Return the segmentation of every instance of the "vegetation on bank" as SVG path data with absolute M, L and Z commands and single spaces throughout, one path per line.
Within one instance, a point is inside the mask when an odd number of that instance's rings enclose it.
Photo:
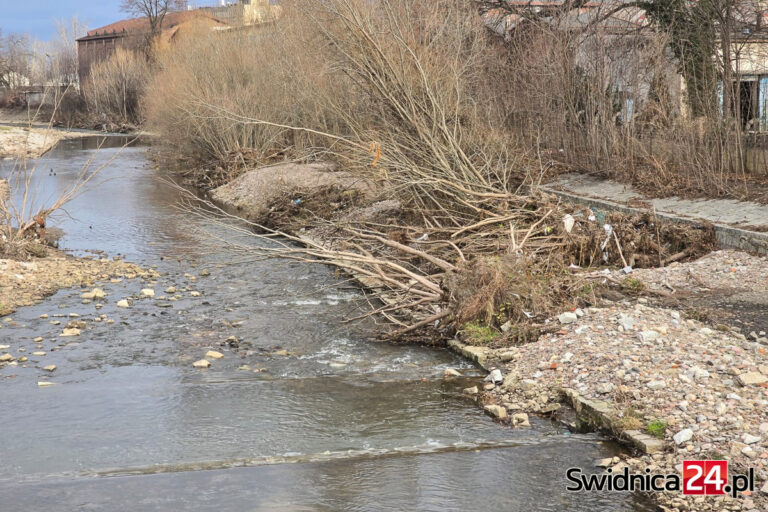
M 614 76 L 608 39 L 593 36 L 588 43 L 544 22 L 504 40 L 489 30 L 473 1 L 349 0 L 288 0 L 279 21 L 250 30 L 188 33 L 166 48 L 155 47 L 148 64 L 142 55 L 119 52 L 95 68 L 84 92 L 90 109 L 118 123 L 142 122 L 150 130 L 163 136 L 164 148 L 156 156 L 185 170 L 192 181 L 209 188 L 230 180 L 246 169 L 278 161 L 331 160 L 374 190 L 365 203 L 311 212 L 303 226 L 281 231 L 258 225 L 270 243 L 243 248 L 260 256 L 298 259 L 332 264 L 364 280 L 383 305 L 374 311 L 393 325 L 396 337 L 428 331 L 441 338 L 467 326 L 483 342 L 505 343 L 531 341 L 551 314 L 593 303 L 598 286 L 570 270 L 570 266 L 650 266 L 693 257 L 712 246 L 712 231 L 659 226 L 653 217 L 633 218 L 617 215 L 598 222 L 588 210 L 565 206 L 537 192 L 522 194 L 523 186 L 535 186 L 548 174 L 559 168 L 609 169 L 635 180 L 640 169 L 663 173 L 690 172 L 679 161 L 679 146 L 665 154 L 645 150 L 646 135 L 667 138 L 690 132 L 684 119 L 648 117 L 630 125 L 620 121 L 618 92 L 604 83 L 606 76 Z M 365 216 L 365 206 L 384 200 L 397 202 L 397 213 L 385 217 Z M 632 51 L 660 64 L 665 45 L 662 39 Z M 714 179 L 725 179 L 720 159 L 717 174 L 696 163 L 693 168 L 705 174 L 697 185 L 709 186 Z M 599 66 L 588 70 L 575 63 L 580 52 L 595 52 Z M 305 249 L 273 244 L 275 234 L 308 244 Z M 656 94 L 646 112 L 665 112 L 664 94 Z M 691 151 L 703 153 L 703 146 L 690 146 Z
M 476 343 L 500 345 L 535 340 L 552 314 L 594 303 L 598 286 L 570 268 L 608 265 L 657 266 L 672 260 L 694 257 L 712 246 L 712 231 L 659 226 L 652 217 L 609 216 L 602 225 L 588 210 L 569 207 L 539 193 L 522 194 L 522 185 L 535 185 L 550 166 L 541 143 L 531 146 L 530 133 L 512 117 L 520 67 L 510 65 L 515 46 L 506 44 L 487 30 L 472 1 L 444 0 L 429 3 L 383 0 L 374 6 L 361 0 L 335 0 L 321 4 L 299 1 L 289 2 L 281 22 L 254 35 L 214 35 L 174 47 L 163 59 L 146 100 L 146 120 L 155 131 L 168 135 L 168 155 L 206 164 L 197 181 L 210 184 L 233 177 L 244 166 L 267 163 L 275 159 L 334 160 L 339 167 L 368 182 L 373 192 L 367 203 L 305 216 L 301 225 L 255 222 L 266 243 L 242 248 L 252 255 L 320 262 L 335 266 L 359 278 L 382 303 L 371 310 L 393 326 L 391 335 L 402 338 L 416 333 L 440 339 L 460 331 Z M 396 213 L 377 214 L 375 204 L 384 200 L 398 204 Z M 274 242 L 274 234 L 306 245 L 303 249 Z
M 156 34 L 173 3 L 123 2 L 125 10 L 148 17 L 152 30 L 145 49 L 132 53 L 118 51 L 80 85 L 82 96 L 71 90 L 58 99 L 58 122 L 120 130 L 143 124 L 168 138 L 168 151 L 161 155 L 164 162 L 195 170 L 193 178 L 208 187 L 226 181 L 244 169 L 285 158 L 301 160 L 349 152 L 341 141 L 354 141 L 369 162 L 391 141 L 380 139 L 379 122 L 392 121 L 398 107 L 447 107 L 444 130 L 460 122 L 465 143 L 474 145 L 467 158 L 479 154 L 498 167 L 515 167 L 515 186 L 527 176 L 536 183 L 543 175 L 570 169 L 593 172 L 630 182 L 658 194 L 695 194 L 741 197 L 768 193 L 747 171 L 764 165 L 764 151 L 753 148 L 758 136 L 743 134 L 742 99 L 734 90 L 717 85 L 740 79 L 739 64 L 757 35 L 738 27 L 749 26 L 751 2 L 728 0 L 695 5 L 682 2 L 643 3 L 589 8 L 583 21 L 572 22 L 569 3 L 543 12 L 496 0 L 438 2 L 442 18 L 408 0 L 391 1 L 374 7 L 351 0 L 327 4 L 300 0 L 285 0 L 280 20 L 244 30 L 213 31 L 201 27 L 176 33 L 169 42 Z M 60 36 L 46 47 L 19 36 L 0 37 L 0 81 L 24 74 L 39 80 L 76 85 L 77 59 L 74 38 L 83 29 L 76 20 L 60 27 Z M 402 54 L 386 65 L 407 64 L 377 84 L 370 66 L 393 49 L 387 45 L 402 35 L 402 43 L 425 68 L 415 69 Z M 434 97 L 396 90 L 414 70 L 436 80 Z M 372 22 L 391 40 L 355 41 L 357 22 Z M 412 14 L 405 27 L 388 27 L 384 10 L 409 9 Z M 369 100 L 365 87 L 389 88 L 392 110 Z M 499 35 L 495 23 L 509 23 L 497 14 L 511 14 L 515 28 Z M 635 24 L 635 10 L 642 8 L 649 23 Z M 402 149 L 427 156 L 422 145 Z M 435 165 L 453 164 L 450 158 L 437 158 Z M 458 48 L 456 34 L 468 37 Z M 422 30 L 430 34 L 430 40 L 419 39 Z M 681 76 L 687 87 L 677 90 Z M 738 31 L 732 47 L 726 43 Z M 446 86 L 461 81 L 459 89 Z
M 150 75 L 150 67 L 145 57 L 135 52 L 118 48 L 110 58 L 93 66 L 88 77 L 88 83 L 82 85 L 88 90 L 84 96 L 88 110 L 91 114 L 93 120 L 120 125 L 139 125 L 142 121 L 140 106 Z

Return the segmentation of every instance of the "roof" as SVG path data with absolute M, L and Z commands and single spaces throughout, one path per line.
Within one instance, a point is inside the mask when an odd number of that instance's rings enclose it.
M 87 35 L 78 39 L 78 41 L 101 38 L 125 34 L 141 34 L 150 32 L 150 23 L 147 17 L 122 20 L 103 27 L 88 31 Z M 196 10 L 182 11 L 176 11 L 170 12 L 164 17 L 162 25 L 162 30 L 168 30 L 177 27 L 182 24 L 197 18 L 207 18 L 225 27 L 226 23 L 216 18 L 206 11 L 201 9 Z

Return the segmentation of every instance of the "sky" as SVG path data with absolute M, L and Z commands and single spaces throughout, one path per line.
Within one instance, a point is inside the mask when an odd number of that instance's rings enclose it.
M 39 40 L 50 40 L 56 36 L 56 19 L 68 21 L 75 16 L 90 29 L 98 28 L 127 17 L 119 8 L 120 0 L 0 0 L 0 28 L 4 34 L 13 33 L 28 33 Z

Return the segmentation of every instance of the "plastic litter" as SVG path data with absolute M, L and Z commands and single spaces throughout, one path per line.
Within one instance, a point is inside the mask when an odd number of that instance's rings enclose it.
M 573 216 L 569 214 L 566 214 L 563 219 L 564 223 L 564 226 L 567 233 L 571 233 L 575 223 L 575 220 Z

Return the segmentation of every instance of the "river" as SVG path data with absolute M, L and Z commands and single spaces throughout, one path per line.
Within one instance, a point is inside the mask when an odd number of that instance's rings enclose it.
M 624 494 L 566 492 L 565 468 L 579 466 L 592 473 L 596 459 L 617 454 L 617 448 L 597 434 L 573 434 L 556 424 L 533 418 L 531 429 L 514 429 L 497 424 L 460 391 L 482 379 L 479 370 L 447 350 L 415 346 L 397 346 L 375 341 L 375 321 L 345 322 L 366 308 L 364 295 L 327 268 L 296 262 L 254 261 L 226 245 L 235 235 L 177 207 L 181 193 L 166 183 L 148 161 L 145 146 L 118 148 L 122 138 L 67 140 L 39 161 L 32 182 L 37 200 L 47 200 L 73 181 L 86 161 L 108 162 L 92 187 L 67 206 L 53 223 L 64 230 L 61 247 L 83 256 L 97 250 L 157 269 L 156 299 L 135 300 L 132 309 L 116 308 L 117 300 L 137 295 L 146 284 L 133 280 L 104 284 L 103 308 L 81 303 L 80 290 L 63 290 L 36 306 L 24 308 L 5 320 L 0 339 L 14 350 L 24 349 L 31 359 L 26 367 L 7 367 L 0 371 L 0 511 L 179 510 L 361 510 L 616 511 L 653 509 L 642 498 Z M 69 320 L 70 313 L 90 326 L 78 338 L 58 338 L 62 326 L 50 323 Z M 194 369 L 191 363 L 213 348 L 225 354 L 207 370 Z M 37 388 L 47 364 L 57 365 L 48 388 Z M 442 375 L 447 368 L 457 368 L 468 377 L 448 380 Z M 164 290 L 174 286 L 180 300 L 169 301 Z M 3 175 L 12 167 L 7 160 L 0 165 Z M 42 346 L 46 356 L 32 356 Z

